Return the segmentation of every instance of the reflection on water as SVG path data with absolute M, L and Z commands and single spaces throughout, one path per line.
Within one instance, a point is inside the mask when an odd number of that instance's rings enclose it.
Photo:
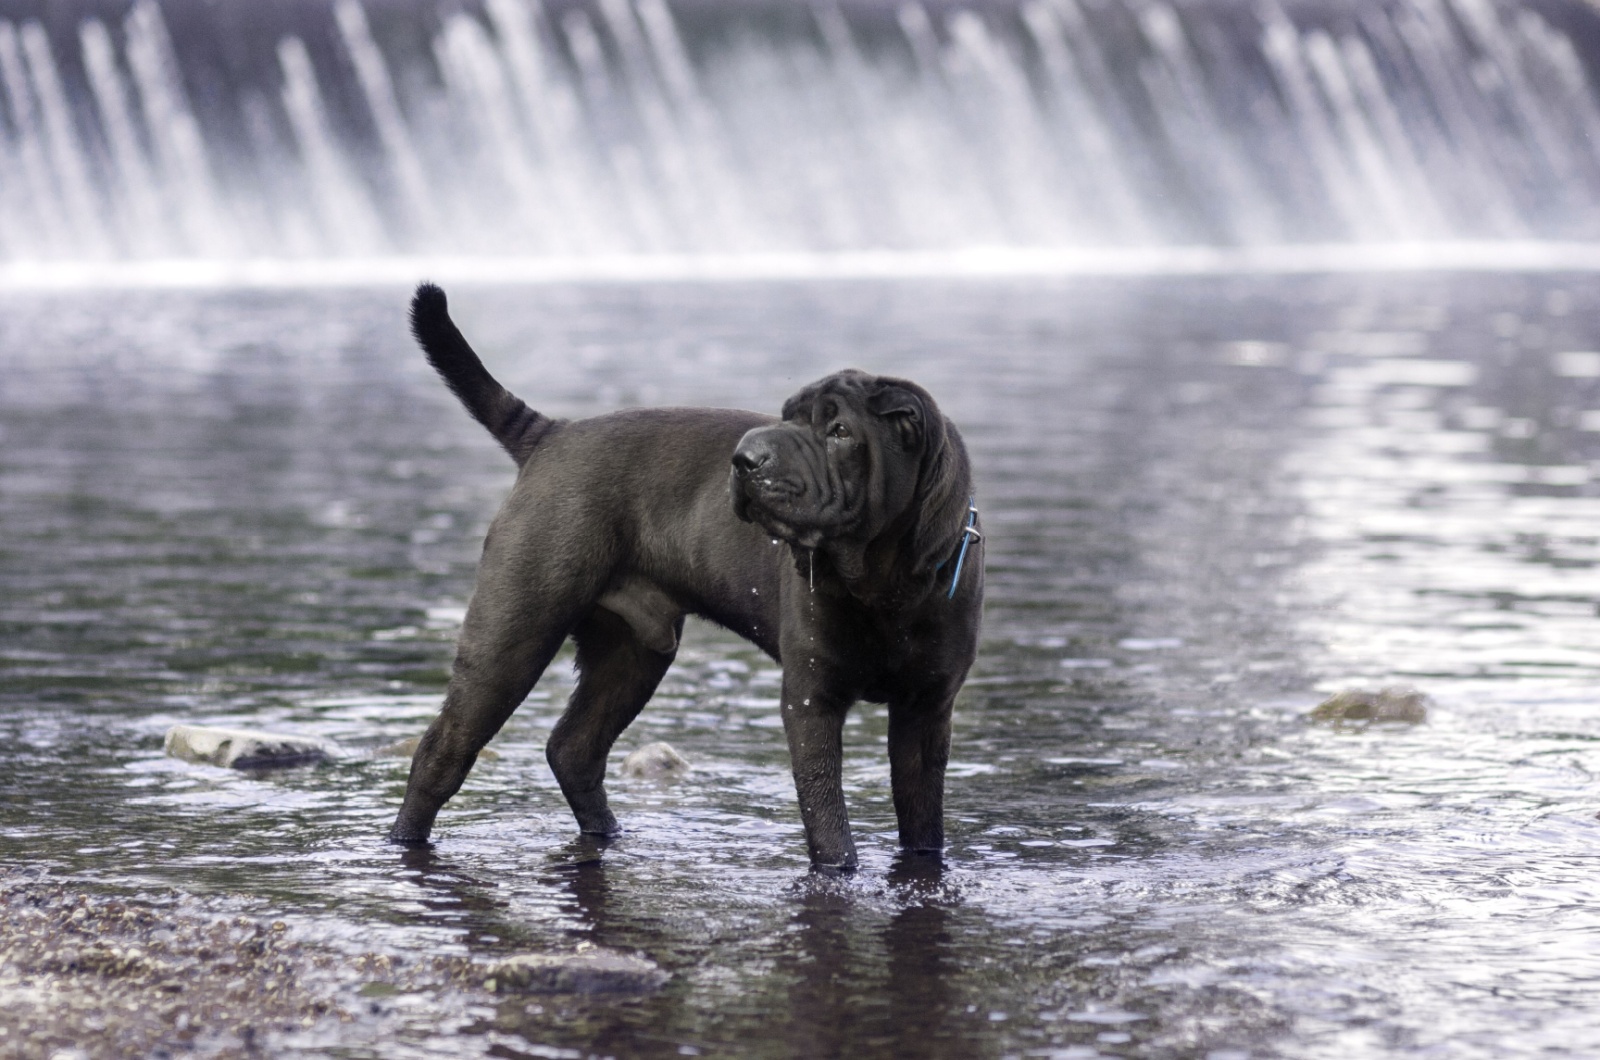
M 1348 1056 L 1387 1051 L 1497 1057 L 1563 1050 L 1600 1032 L 1587 985 L 1600 973 L 1593 862 L 1600 612 L 1600 340 L 1588 278 L 1485 276 L 538 288 L 455 291 L 456 313 L 502 378 L 544 410 L 570 416 L 640 402 L 776 407 L 797 385 L 847 363 L 918 378 L 960 422 L 974 451 L 990 544 L 986 641 L 960 706 L 949 797 L 951 847 L 942 866 L 897 857 L 880 707 L 858 709 L 847 729 L 846 778 L 864 869 L 850 881 L 809 879 L 776 708 L 779 671 L 751 647 L 702 625 L 619 750 L 666 738 L 696 766 L 685 782 L 611 781 L 627 834 L 605 846 L 576 837 L 541 750 L 572 678 L 554 667 L 444 814 L 434 850 L 401 852 L 380 842 L 403 788 L 405 761 L 370 752 L 419 731 L 436 708 L 484 526 L 511 479 L 510 465 L 432 377 L 402 333 L 404 291 L 6 296 L 0 309 L 0 737 L 8 749 L 0 816 L 8 857 L 99 888 L 226 894 L 287 916 L 305 937 L 410 958 L 595 944 L 648 954 L 674 977 L 649 997 L 452 1002 L 418 997 L 385 1018 L 386 1053 L 536 1055 Z M 160 734 L 177 720 L 258 724 L 336 739 L 346 753 L 322 769 L 247 776 L 162 758 Z M 1414 683 L 1439 703 L 1426 726 L 1336 731 L 1303 720 L 1329 690 Z M 358 1023 L 339 1032 L 357 1056 L 379 1032 Z

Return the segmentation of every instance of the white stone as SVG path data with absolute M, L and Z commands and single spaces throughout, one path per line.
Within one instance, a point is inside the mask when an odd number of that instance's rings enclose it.
M 333 756 L 332 746 L 319 739 L 258 731 L 186 725 L 177 725 L 167 731 L 164 747 L 167 755 L 192 762 L 241 769 L 278 767 L 308 764 L 327 760 Z
M 620 766 L 623 775 L 636 778 L 662 780 L 679 778 L 693 769 L 688 761 L 667 743 L 658 741 L 643 746 L 627 755 Z

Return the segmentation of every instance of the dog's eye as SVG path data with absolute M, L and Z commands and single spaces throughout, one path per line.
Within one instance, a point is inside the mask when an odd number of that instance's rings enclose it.
M 849 429 L 843 422 L 835 422 L 828 430 L 827 435 L 831 438 L 846 439 L 851 436 Z

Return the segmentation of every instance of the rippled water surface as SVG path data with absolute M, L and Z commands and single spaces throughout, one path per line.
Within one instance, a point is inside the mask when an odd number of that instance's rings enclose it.
M 437 707 L 484 527 L 513 478 L 510 463 L 431 375 L 402 330 L 406 291 L 0 295 L 0 828 L 6 860 L 97 888 L 226 896 L 336 948 L 482 956 L 592 942 L 649 955 L 673 975 L 654 996 L 545 1005 L 467 1003 L 447 1019 L 430 998 L 400 998 L 385 1011 L 382 1047 L 357 1024 L 277 1047 L 344 1055 L 1135 1056 L 1584 1055 L 1600 1044 L 1597 772 L 1600 768 L 1600 302 L 1592 277 L 1477 277 L 461 288 L 452 308 L 495 372 L 538 408 L 573 417 L 636 403 L 777 407 L 799 385 L 845 364 L 917 378 L 963 428 L 974 455 L 988 541 L 988 606 L 981 658 L 960 702 L 948 797 L 950 847 L 942 874 L 896 861 L 881 707 L 858 708 L 847 730 L 846 782 L 864 867 L 845 882 L 808 878 L 769 660 L 725 632 L 697 625 L 661 691 L 618 748 L 668 739 L 695 767 L 673 786 L 612 777 L 613 804 L 629 831 L 603 850 L 579 840 L 541 751 L 572 677 L 559 659 L 442 816 L 433 851 L 408 855 L 380 841 L 403 789 L 406 762 L 370 751 L 420 731 Z M 336 739 L 344 755 L 324 768 L 248 775 L 163 758 L 161 735 L 178 721 L 261 726 Z M 1413 684 L 1436 700 L 1425 725 L 1332 729 L 1305 717 L 1332 690 Z

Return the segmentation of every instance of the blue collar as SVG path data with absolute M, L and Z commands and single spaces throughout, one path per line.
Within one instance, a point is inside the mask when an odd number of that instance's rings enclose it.
M 968 521 L 962 532 L 962 542 L 958 553 L 950 587 L 946 599 L 952 599 L 955 595 L 968 549 L 974 540 L 982 540 L 983 535 L 975 526 L 978 515 L 974 497 L 969 498 Z M 936 575 L 948 561 L 947 559 L 936 567 Z

